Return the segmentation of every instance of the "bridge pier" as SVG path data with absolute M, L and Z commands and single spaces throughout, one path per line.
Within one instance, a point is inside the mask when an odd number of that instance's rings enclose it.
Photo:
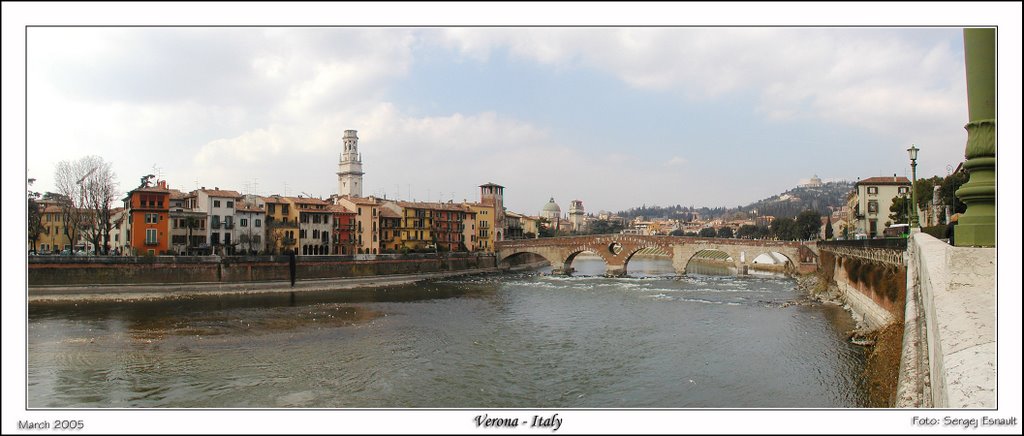
M 568 276 L 572 274 L 575 270 L 576 269 L 569 267 L 565 267 L 567 268 L 553 268 L 551 274 L 552 275 L 564 275 Z
M 622 277 L 626 276 L 626 269 L 625 265 L 607 265 L 605 275 L 607 277 Z

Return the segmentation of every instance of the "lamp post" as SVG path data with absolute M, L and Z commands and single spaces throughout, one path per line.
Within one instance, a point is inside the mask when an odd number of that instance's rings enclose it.
M 915 189 L 916 181 L 916 162 L 919 149 L 912 144 L 911 148 L 907 149 L 911 161 L 912 171 L 911 199 L 910 228 L 920 227 L 919 226 L 916 208 L 916 198 Z

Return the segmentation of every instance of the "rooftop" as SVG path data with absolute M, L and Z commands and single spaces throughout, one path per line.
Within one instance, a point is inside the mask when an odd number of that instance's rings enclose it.
M 857 182 L 856 186 L 865 185 L 910 185 L 911 183 L 909 179 L 905 177 L 887 176 L 881 177 L 871 177 Z

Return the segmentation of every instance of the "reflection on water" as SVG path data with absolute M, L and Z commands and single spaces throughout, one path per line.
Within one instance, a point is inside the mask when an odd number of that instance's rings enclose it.
M 859 375 L 863 364 L 863 350 L 844 341 L 853 321 L 841 309 L 831 306 L 789 304 L 800 297 L 789 278 L 692 274 L 678 278 L 660 259 L 633 259 L 626 278 L 604 278 L 602 261 L 582 258 L 575 260 L 576 276 L 550 276 L 531 273 L 471 276 L 368 290 L 198 298 L 150 302 L 33 305 L 29 310 L 28 399 L 29 407 L 444 407 L 857 407 L 864 404 Z

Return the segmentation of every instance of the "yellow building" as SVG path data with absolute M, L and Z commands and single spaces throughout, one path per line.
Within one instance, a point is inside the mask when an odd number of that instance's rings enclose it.
M 399 201 L 393 203 L 400 208 L 401 222 L 399 227 L 402 246 L 409 250 L 435 250 L 441 252 L 466 251 L 470 244 L 466 244 L 464 239 L 465 221 L 467 212 L 462 206 L 448 203 L 410 202 Z
M 266 236 L 267 251 L 274 253 L 298 252 L 299 242 L 299 236 L 298 213 L 285 198 L 277 195 L 262 198 L 266 208 Z
M 462 240 L 465 247 L 466 251 L 473 252 L 478 250 L 477 229 L 477 213 L 470 207 L 466 205 L 461 205 L 464 214 L 464 218 L 462 222 Z
M 520 220 L 522 224 L 523 233 L 524 237 L 529 238 L 535 238 L 539 237 L 539 217 L 533 216 L 521 215 Z
M 495 210 L 493 205 L 480 203 L 465 203 L 464 206 L 469 208 L 471 212 L 476 214 L 476 243 L 477 251 L 494 252 L 495 232 Z
M 356 197 L 347 195 L 336 198 L 336 204 L 342 205 L 349 210 L 356 212 L 355 219 L 355 254 L 380 254 L 380 215 L 379 210 L 382 205 L 382 201 L 374 197 Z
M 37 248 L 39 253 L 59 252 L 65 249 L 72 249 L 72 244 L 67 229 L 63 222 L 61 208 L 55 205 L 50 204 L 41 209 L 41 217 L 42 231 L 39 237 Z
M 380 223 L 380 251 L 390 253 L 395 252 L 399 252 L 404 245 L 401 229 L 403 219 L 401 206 L 394 202 L 384 202 L 379 210 L 380 215 L 379 219 Z

